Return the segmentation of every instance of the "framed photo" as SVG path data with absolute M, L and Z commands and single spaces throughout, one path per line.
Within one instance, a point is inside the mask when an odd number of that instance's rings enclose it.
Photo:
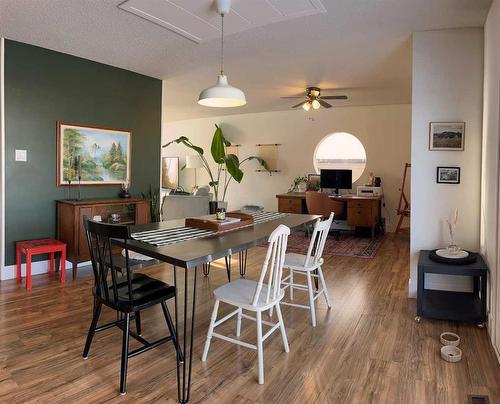
M 169 189 L 174 189 L 178 188 L 179 180 L 179 157 L 162 157 L 162 188 Z
M 64 186 L 70 183 L 76 184 L 80 181 L 81 185 L 105 185 L 130 183 L 131 157 L 131 132 L 126 130 L 63 123 L 57 122 L 57 145 L 58 149 L 57 168 L 57 186 Z
M 434 151 L 464 151 L 465 131 L 465 122 L 431 122 L 429 130 L 429 150 Z
M 459 184 L 460 182 L 460 167 L 437 167 L 437 177 L 436 179 L 437 183 L 454 184 Z

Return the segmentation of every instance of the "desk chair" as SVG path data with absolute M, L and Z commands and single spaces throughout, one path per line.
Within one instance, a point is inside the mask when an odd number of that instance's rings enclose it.
M 283 290 L 289 289 L 289 293 L 290 301 L 281 301 L 281 304 L 302 308 L 309 309 L 311 313 L 312 326 L 316 327 L 316 322 L 315 301 L 320 295 L 324 296 L 327 306 L 331 307 L 327 289 L 322 270 L 322 265 L 324 261 L 322 257 L 323 251 L 328 234 L 335 213 L 331 212 L 329 218 L 323 221 L 318 220 L 315 224 L 309 247 L 306 255 L 294 253 L 287 253 L 285 257 L 284 268 L 289 270 L 289 275 L 284 278 L 281 283 Z M 309 305 L 305 305 L 292 303 L 295 289 L 308 291 L 309 301 Z M 294 283 L 294 274 L 306 275 L 307 285 Z M 321 286 L 321 290 L 317 290 L 313 285 L 312 278 L 319 279 Z
M 339 201 L 333 200 L 326 194 L 321 192 L 315 191 L 306 191 L 306 203 L 307 209 L 309 214 L 320 215 L 327 219 L 333 211 L 335 217 L 339 218 L 344 214 L 345 208 L 345 204 Z M 333 231 L 336 235 L 337 241 L 340 236 L 340 230 Z M 308 231 L 308 237 L 309 235 L 309 229 Z
M 206 362 L 212 336 L 214 337 L 249 348 L 258 350 L 259 384 L 264 384 L 263 343 L 275 330 L 280 329 L 285 352 L 289 352 L 289 348 L 285 329 L 279 304 L 284 296 L 284 292 L 280 287 L 283 267 L 288 237 L 291 229 L 283 225 L 279 225 L 270 236 L 268 250 L 262 268 L 261 274 L 258 282 L 241 278 L 216 289 L 214 293 L 216 299 L 206 340 L 202 361 Z M 214 332 L 215 328 L 237 314 L 236 337 L 240 336 L 242 318 L 256 321 L 257 329 L 257 346 Z M 238 308 L 217 321 L 217 315 L 220 301 Z M 275 308 L 279 323 L 274 323 L 262 320 L 262 312 Z M 256 313 L 256 317 L 251 316 L 243 313 L 243 309 Z M 263 324 L 272 327 L 263 335 L 262 328 Z M 267 284 L 265 280 L 266 274 L 268 277 Z
M 180 359 L 184 359 L 177 342 L 176 332 L 166 304 L 167 300 L 175 297 L 175 288 L 161 281 L 131 271 L 128 248 L 125 246 L 125 262 L 121 274 L 113 260 L 112 248 L 112 239 L 121 239 L 127 241 L 130 237 L 128 226 L 111 225 L 90 221 L 84 217 L 84 224 L 92 265 L 95 283 L 92 291 L 94 298 L 93 316 L 83 353 L 83 358 L 87 359 L 92 341 L 95 333 L 116 326 L 123 330 L 121 362 L 120 393 L 125 395 L 128 358 L 132 357 L 156 347 L 168 341 L 172 341 Z M 161 305 L 170 335 L 153 342 L 149 342 L 136 333 L 130 330 L 130 323 L 131 315 L 135 313 L 137 317 L 141 311 L 157 304 Z M 116 321 L 97 327 L 103 304 L 114 310 L 121 315 Z M 130 335 L 144 346 L 129 352 L 129 339 Z
M 316 215 L 322 215 L 325 219 L 329 217 L 332 211 L 338 219 L 344 212 L 346 206 L 342 202 L 333 200 L 326 194 L 321 192 L 315 191 L 306 191 L 306 203 L 309 214 Z

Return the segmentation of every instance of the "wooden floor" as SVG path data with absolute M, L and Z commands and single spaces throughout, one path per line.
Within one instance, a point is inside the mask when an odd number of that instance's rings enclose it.
M 500 402 L 500 369 L 485 330 L 473 326 L 427 320 L 415 324 L 415 301 L 407 298 L 409 258 L 408 240 L 385 240 L 375 259 L 332 257 L 327 260 L 324 269 L 333 307 L 328 311 L 323 301 L 319 299 L 318 326 L 313 330 L 307 310 L 283 307 L 291 353 L 283 353 L 280 335 L 276 333 L 266 341 L 264 349 L 266 384 L 257 385 L 257 359 L 255 351 L 214 339 L 205 365 L 200 360 L 213 303 L 211 290 L 226 282 L 225 271 L 215 265 L 209 278 L 199 276 L 193 372 L 192 402 L 235 403 L 466 403 L 468 393 L 489 395 L 492 403 Z M 88 360 L 84 361 L 81 354 L 91 316 L 91 270 L 82 270 L 77 281 L 61 285 L 47 275 L 34 276 L 32 292 L 28 292 L 13 280 L 0 283 L 0 403 L 38 402 L 42 403 L 97 402 L 176 402 L 175 353 L 170 343 L 129 360 L 128 393 L 123 397 L 118 394 L 121 334 L 116 328 L 98 334 L 94 340 Z M 439 355 L 439 334 L 446 330 L 457 332 L 462 338 L 463 360 L 453 365 L 442 361 Z M 158 307 L 143 313 L 143 333 L 146 338 L 153 338 L 166 334 L 166 326 Z M 249 253 L 247 277 L 256 279 L 265 249 L 257 248 Z M 172 267 L 161 265 L 144 272 L 171 282 Z M 242 338 L 255 343 L 255 323 L 243 320 Z M 231 321 L 220 328 L 233 335 L 235 325 Z M 115 314 L 108 310 L 104 318 L 113 319 Z M 229 312 L 229 307 L 222 307 L 223 312 Z

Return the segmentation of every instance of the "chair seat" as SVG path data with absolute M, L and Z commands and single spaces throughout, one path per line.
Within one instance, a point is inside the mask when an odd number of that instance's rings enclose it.
M 255 292 L 257 286 L 257 282 L 245 279 L 239 279 L 233 282 L 228 283 L 214 290 L 214 294 L 217 300 L 252 311 L 261 311 L 266 310 L 273 306 L 284 297 L 284 291 L 282 288 L 276 299 L 270 298 L 269 303 L 265 302 L 268 289 L 266 285 L 263 286 L 256 306 L 252 305 Z
M 112 304 L 117 309 L 124 312 L 131 312 L 141 310 L 169 299 L 175 296 L 175 287 L 167 284 L 161 281 L 139 273 L 131 274 L 132 290 L 132 298 L 134 305 L 130 305 L 127 280 L 126 276 L 117 278 L 118 301 L 114 301 L 113 292 L 113 287 L 111 283 L 108 284 L 108 291 L 110 298 L 109 303 L 96 294 L 96 290 L 94 287 L 94 295 L 102 299 L 103 303 L 107 305 Z
M 318 266 L 322 265 L 324 261 L 322 257 L 317 264 L 312 264 L 313 257 L 310 258 L 310 264 L 305 268 L 304 264 L 306 257 L 306 255 L 295 253 L 286 253 L 285 258 L 284 267 L 299 271 L 310 271 L 314 270 L 318 268 Z

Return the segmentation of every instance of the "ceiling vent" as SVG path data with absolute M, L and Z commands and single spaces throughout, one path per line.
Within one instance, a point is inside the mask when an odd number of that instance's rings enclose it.
M 215 3 L 209 0 L 204 1 L 194 0 L 128 0 L 117 7 L 163 27 L 195 42 L 199 43 L 220 37 L 221 23 L 215 11 Z M 227 35 L 274 23 L 317 14 L 325 13 L 326 9 L 320 0 L 233 0 L 231 10 L 225 20 L 225 31 Z

